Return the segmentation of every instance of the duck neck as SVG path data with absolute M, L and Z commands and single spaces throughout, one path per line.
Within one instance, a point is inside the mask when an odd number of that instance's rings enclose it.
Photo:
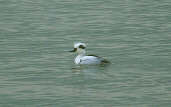
M 85 50 L 82 50 L 78 52 L 78 56 L 85 56 L 86 52 Z
M 79 54 L 75 57 L 78 59 L 80 59 L 80 58 L 85 56 L 85 53 L 81 53 L 83 54 Z

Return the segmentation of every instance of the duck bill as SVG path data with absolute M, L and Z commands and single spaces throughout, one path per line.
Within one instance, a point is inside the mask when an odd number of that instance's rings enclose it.
M 76 52 L 77 48 L 72 49 L 74 50 L 68 51 L 71 52 Z

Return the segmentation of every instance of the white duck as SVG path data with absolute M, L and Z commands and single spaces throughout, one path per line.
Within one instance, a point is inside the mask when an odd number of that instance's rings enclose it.
M 78 42 L 80 43 L 75 43 L 74 45 L 74 49 L 71 51 L 69 52 L 75 52 L 79 55 L 76 56 L 74 63 L 75 61 L 75 64 L 81 64 L 79 65 L 86 64 L 92 64 L 90 65 L 103 64 L 110 63 L 110 62 L 103 58 L 99 57 L 95 55 L 86 55 L 86 51 L 85 50 L 86 46 L 85 43 Z

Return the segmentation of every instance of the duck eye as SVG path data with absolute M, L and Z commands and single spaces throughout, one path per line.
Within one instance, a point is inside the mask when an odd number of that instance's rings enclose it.
M 84 49 L 86 48 L 82 45 L 81 45 L 78 47 Z

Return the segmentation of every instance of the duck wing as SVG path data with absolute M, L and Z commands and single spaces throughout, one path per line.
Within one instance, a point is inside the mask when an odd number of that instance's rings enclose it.
M 110 62 L 103 58 L 95 55 L 89 55 L 82 57 L 80 60 L 80 64 L 103 64 L 110 63 Z
M 109 63 L 111 62 L 103 58 L 93 54 L 91 54 L 87 56 L 92 56 L 96 57 L 101 60 L 101 64 Z
M 100 64 L 101 63 L 101 59 L 97 58 L 99 57 L 91 56 L 85 56 L 80 59 L 80 64 Z

